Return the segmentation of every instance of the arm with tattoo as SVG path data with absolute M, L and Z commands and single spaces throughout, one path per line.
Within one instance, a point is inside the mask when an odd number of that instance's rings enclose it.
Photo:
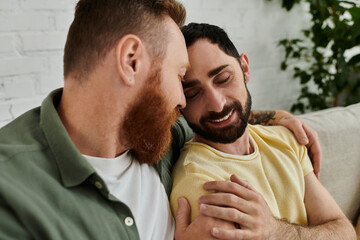
M 251 111 L 251 113 L 249 117 L 249 123 L 253 125 L 257 124 L 266 125 L 270 126 L 273 125 L 273 121 L 275 121 L 276 110 L 272 110 L 270 111 Z

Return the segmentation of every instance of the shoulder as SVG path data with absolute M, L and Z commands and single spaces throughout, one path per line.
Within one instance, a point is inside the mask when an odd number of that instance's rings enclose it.
M 193 137 L 193 132 L 191 128 L 189 126 L 187 122 L 183 116 L 181 115 L 176 121 L 173 126 L 172 132 L 174 139 L 182 142 L 181 145 L 182 145 L 186 142 L 191 140 Z
M 200 143 L 192 142 L 187 142 L 183 148 L 181 150 L 179 158 L 174 167 L 175 173 L 178 173 L 182 171 L 189 173 L 187 172 L 192 171 L 197 171 L 193 169 L 189 166 L 195 165 L 193 164 L 198 165 L 202 162 L 203 162 L 205 157 L 206 157 L 207 153 L 206 145 Z
M 207 145 L 201 143 L 193 142 L 188 142 L 182 150 L 179 159 L 175 165 L 173 171 L 173 175 L 174 183 L 181 181 L 183 182 L 185 178 L 198 178 L 202 179 L 204 178 L 209 179 L 208 175 L 213 175 L 213 169 L 217 167 L 217 162 L 219 162 L 219 156 Z
M 286 128 L 281 126 L 261 126 L 257 125 L 255 126 L 250 126 L 250 131 L 251 135 L 257 143 L 259 147 L 262 152 L 271 152 L 274 154 L 275 152 L 282 156 L 280 160 L 283 164 L 285 159 L 293 159 L 293 162 L 299 162 L 304 170 L 305 175 L 312 169 L 310 160 L 308 155 L 306 146 L 299 144 L 295 138 L 292 132 Z
M 278 144 L 282 144 L 289 145 L 294 147 L 298 147 L 300 146 L 295 138 L 295 137 L 292 132 L 288 129 L 282 126 L 271 126 L 253 125 L 249 125 L 249 128 L 252 136 L 255 135 L 265 140 L 266 141 L 277 142 Z
M 0 129 L 0 163 L 8 161 L 14 158 L 19 155 L 35 152 L 43 150 L 46 143 L 43 133 L 40 127 L 40 108 L 35 108 L 25 113 L 8 124 Z
M 30 191 L 33 195 L 40 189 L 34 186 L 37 184 L 53 180 L 55 177 L 50 175 L 58 174 L 56 166 L 51 159 L 51 153 L 41 128 L 39 119 L 40 110 L 36 108 L 24 114 L 7 125 L 0 129 L 0 196 L 6 197 L 8 203 L 17 198 L 29 197 Z
M 181 151 L 180 158 L 179 156 L 179 161 L 181 161 L 184 166 L 188 165 L 192 163 L 200 163 L 208 160 L 208 158 L 214 154 L 214 151 L 212 151 L 211 147 L 205 144 L 196 142 L 188 142 Z

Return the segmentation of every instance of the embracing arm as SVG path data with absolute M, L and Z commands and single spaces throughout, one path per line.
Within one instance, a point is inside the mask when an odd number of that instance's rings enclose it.
M 249 123 L 254 125 L 258 124 L 266 126 L 273 126 L 278 125 L 283 126 L 287 128 L 292 131 L 296 138 L 299 143 L 300 144 L 304 145 L 308 144 L 311 138 L 315 141 L 317 140 L 317 136 L 315 131 L 311 129 L 307 125 L 290 113 L 286 111 L 282 110 L 271 110 L 269 111 L 251 111 L 249 118 Z
M 332 197 L 318 181 L 312 172 L 305 177 L 306 190 L 305 191 L 305 203 L 307 210 L 309 226 L 301 226 L 277 219 L 273 217 L 270 210 L 262 196 L 246 181 L 242 180 L 233 174 L 229 181 L 218 181 L 208 182 L 203 186 L 207 190 L 216 192 L 200 198 L 200 213 L 209 217 L 216 217 L 220 219 L 238 224 L 242 228 L 225 229 L 221 227 L 214 227 L 210 231 L 214 237 L 222 239 L 296 239 L 317 239 L 336 240 L 341 239 L 352 240 L 356 240 L 354 229 Z
M 277 110 L 263 110 L 265 111 L 252 110 L 249 117 L 249 123 L 254 125 L 257 124 L 265 125 L 265 126 L 269 125 L 273 125 L 273 121 L 275 121 L 275 117 Z

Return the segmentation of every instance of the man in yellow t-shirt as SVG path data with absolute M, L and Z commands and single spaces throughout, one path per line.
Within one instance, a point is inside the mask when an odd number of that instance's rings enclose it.
M 212 228 L 211 236 L 222 239 L 356 239 L 354 229 L 334 200 L 320 183 L 315 176 L 305 147 L 299 145 L 287 129 L 280 127 L 268 127 L 247 125 L 251 106 L 251 98 L 246 85 L 250 79 L 248 58 L 244 53 L 240 56 L 225 32 L 220 28 L 212 25 L 191 23 L 182 29 L 187 44 L 190 66 L 182 83 L 187 104 L 182 112 L 195 134 L 194 139 L 185 146 L 173 172 L 173 189 L 170 199 L 172 209 L 177 221 L 182 222 L 176 226 L 186 231 L 188 224 L 200 215 L 213 218 L 224 223 L 224 227 Z
M 271 210 L 272 214 L 278 218 L 283 218 L 288 220 L 293 223 L 307 225 L 307 220 L 306 209 L 304 203 L 304 198 L 305 188 L 304 177 L 312 171 L 312 166 L 307 154 L 306 147 L 299 145 L 291 133 L 285 128 L 279 126 L 267 127 L 259 125 L 248 125 L 249 139 L 253 150 L 250 154 L 244 155 L 231 154 L 220 151 L 206 144 L 199 142 L 188 142 L 183 149 L 180 157 L 175 166 L 173 186 L 171 197 L 171 203 L 174 215 L 177 208 L 177 199 L 182 196 L 186 196 L 192 206 L 191 219 L 194 220 L 199 214 L 198 207 L 198 199 L 207 192 L 202 187 L 206 181 L 225 180 L 229 180 L 230 174 L 235 174 L 241 178 L 248 181 L 253 187 L 259 191 L 266 201 Z

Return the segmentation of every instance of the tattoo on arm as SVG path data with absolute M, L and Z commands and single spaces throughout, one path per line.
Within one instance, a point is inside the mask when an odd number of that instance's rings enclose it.
M 273 125 L 269 122 L 275 120 L 275 117 L 276 111 L 252 111 L 249 118 L 249 123 L 254 125 L 257 124 L 266 125 L 270 126 Z

